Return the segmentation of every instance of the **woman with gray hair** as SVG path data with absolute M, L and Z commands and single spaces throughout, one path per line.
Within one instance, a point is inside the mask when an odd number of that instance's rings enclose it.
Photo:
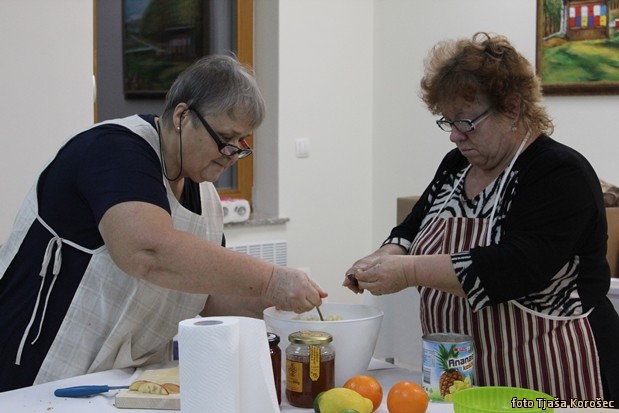
M 276 265 L 224 248 L 222 206 L 213 184 L 228 167 L 253 153 L 245 140 L 265 117 L 265 103 L 250 71 L 230 56 L 208 56 L 197 61 L 179 76 L 167 94 L 163 116 L 139 115 L 103 122 L 69 139 L 42 171 L 20 209 L 12 233 L 0 251 L 0 391 L 113 368 L 134 367 L 162 361 L 181 320 L 201 315 L 238 315 L 262 317 L 262 309 L 271 304 L 285 310 L 305 312 L 320 304 L 327 293 L 301 271 Z

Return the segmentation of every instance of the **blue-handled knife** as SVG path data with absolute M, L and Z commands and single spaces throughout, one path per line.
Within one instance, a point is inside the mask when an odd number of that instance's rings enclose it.
M 124 389 L 130 388 L 128 385 L 120 386 L 94 385 L 87 385 L 83 386 L 78 386 L 56 389 L 53 394 L 58 397 L 83 397 L 103 393 L 111 390 Z

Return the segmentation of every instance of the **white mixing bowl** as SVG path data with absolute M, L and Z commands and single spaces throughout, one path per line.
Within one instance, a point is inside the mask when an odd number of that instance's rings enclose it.
M 364 373 L 367 369 L 375 348 L 383 316 L 383 311 L 376 307 L 363 304 L 332 303 L 324 302 L 320 308 L 326 321 L 320 321 L 316 310 L 307 313 L 299 314 L 278 310 L 274 307 L 265 309 L 263 315 L 268 331 L 277 334 L 281 338 L 280 346 L 282 350 L 282 367 L 285 368 L 285 350 L 289 343 L 288 336 L 292 333 L 303 330 L 322 331 L 330 333 L 333 337 L 332 345 L 335 349 L 335 386 L 341 386 L 352 376 Z M 340 319 L 331 321 L 326 320 L 335 317 Z

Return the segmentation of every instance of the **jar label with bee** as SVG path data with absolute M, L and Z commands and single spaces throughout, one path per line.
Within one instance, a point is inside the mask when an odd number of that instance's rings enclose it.
M 450 401 L 453 394 L 458 391 L 472 386 L 474 373 L 474 344 L 471 336 L 448 333 L 440 333 L 423 336 L 422 384 L 432 401 Z

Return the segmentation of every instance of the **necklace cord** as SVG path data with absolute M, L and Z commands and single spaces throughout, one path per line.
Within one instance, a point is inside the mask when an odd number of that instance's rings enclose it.
M 169 181 L 175 181 L 179 179 L 181 175 L 183 167 L 183 161 L 182 138 L 182 118 L 179 127 L 179 144 L 180 164 L 179 171 L 175 178 L 170 178 L 168 175 L 165 160 L 164 150 L 163 150 L 159 118 L 156 122 L 156 126 L 159 142 L 160 148 L 161 162 L 162 170 L 165 178 Z

